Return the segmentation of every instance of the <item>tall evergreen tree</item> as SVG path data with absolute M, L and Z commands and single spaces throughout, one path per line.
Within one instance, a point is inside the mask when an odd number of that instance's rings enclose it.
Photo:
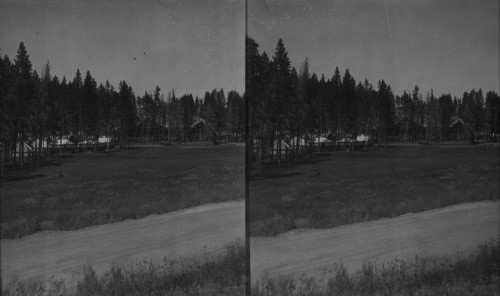
M 16 58 L 14 62 L 12 96 L 11 96 L 14 118 L 14 125 L 13 142 L 19 146 L 18 152 L 21 165 L 23 165 L 25 152 L 24 149 L 24 144 L 27 139 L 28 133 L 28 129 L 34 120 L 33 108 L 37 92 L 35 82 L 38 77 L 32 69 L 32 65 L 23 42 L 21 42 L 18 49 Z
M 380 80 L 378 84 L 379 116 L 379 141 L 385 142 L 386 147 L 389 141 L 389 137 L 392 133 L 394 128 L 395 108 L 394 100 L 394 96 L 390 86 L 387 85 L 384 80 Z
M 357 112 L 356 84 L 354 79 L 351 75 L 348 69 L 346 69 L 342 80 L 342 84 L 340 90 L 340 109 L 342 113 L 341 117 L 342 127 L 344 134 L 348 134 L 357 135 L 357 121 L 358 117 Z

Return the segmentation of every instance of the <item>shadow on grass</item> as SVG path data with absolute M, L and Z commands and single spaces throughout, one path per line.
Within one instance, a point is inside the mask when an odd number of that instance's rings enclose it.
M 16 177 L 22 177 L 17 174 L 33 172 L 35 170 L 46 167 L 55 167 L 60 166 L 64 163 L 72 162 L 73 155 L 63 154 L 65 155 L 58 155 L 52 156 L 48 159 L 40 160 L 36 162 L 26 163 L 21 167 L 17 163 L 17 165 L 10 164 L 5 167 L 6 173 L 5 179 L 9 180 L 9 178 L 14 178 L 16 182 L 23 179 L 16 179 Z M 21 176 L 26 179 L 30 179 L 31 174 L 27 176 Z M 36 177 L 40 177 L 42 175 L 36 175 Z
M 397 150 L 402 148 L 405 146 L 394 144 L 390 144 L 388 145 L 389 146 L 381 145 L 375 148 L 382 149 L 389 149 L 393 150 L 395 149 Z M 419 145 L 421 146 L 416 146 L 419 147 L 424 145 Z
M 18 181 L 28 179 L 32 179 L 37 177 L 41 177 L 44 175 L 17 176 L 19 175 L 9 176 L 9 174 L 21 173 L 35 170 L 46 167 L 57 167 L 63 164 L 73 162 L 74 157 L 80 156 L 86 154 L 86 152 L 77 152 L 73 153 L 69 153 L 57 154 L 52 155 L 47 158 L 36 161 L 23 164 L 22 167 L 17 164 L 7 164 L 5 168 L 7 176 L 2 179 L 5 181 Z M 109 154 L 117 152 L 121 150 L 112 149 L 114 150 L 100 151 L 96 154 Z M 128 149 L 124 148 L 122 150 L 135 150 L 142 149 L 142 147 L 132 147 Z M 91 151 L 92 155 L 95 153 Z
M 277 179 L 281 178 L 294 176 L 303 174 L 299 172 L 283 172 L 279 173 L 273 172 L 268 172 L 266 173 L 261 173 L 256 175 L 252 175 L 250 178 L 251 181 L 255 181 L 267 179 Z
M 154 144 L 134 144 L 129 147 L 122 147 L 118 149 L 106 151 L 107 153 L 116 151 L 125 150 L 137 150 L 145 148 L 153 148 L 162 147 L 162 145 Z
M 316 152 L 302 158 L 291 161 L 283 161 L 280 165 L 268 161 L 262 163 L 261 170 L 259 171 L 256 165 L 251 166 L 250 171 L 250 181 L 255 181 L 269 179 L 275 179 L 294 176 L 303 174 L 301 173 L 303 172 L 293 171 L 298 167 L 302 165 L 310 165 L 317 164 L 323 161 L 327 161 L 332 159 L 331 157 L 335 153 L 327 152 Z
M 13 175 L 2 178 L 2 181 L 20 181 L 24 180 L 33 179 L 40 177 L 44 177 L 46 175 L 42 174 L 36 174 L 34 175 Z

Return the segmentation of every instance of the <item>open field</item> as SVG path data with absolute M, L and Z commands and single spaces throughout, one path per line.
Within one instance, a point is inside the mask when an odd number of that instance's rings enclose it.
M 271 295 L 275 296 L 302 295 L 311 295 L 315 296 L 326 295 L 423 295 L 431 296 L 437 295 L 499 295 L 500 291 L 500 248 L 498 236 L 486 242 L 479 244 L 473 252 L 465 254 L 458 252 L 450 255 L 428 258 L 421 258 L 417 257 L 409 260 L 394 260 L 384 264 L 378 264 L 371 262 L 366 262 L 354 272 L 350 273 L 341 265 L 336 265 L 329 269 L 324 271 L 323 278 L 304 276 L 298 279 L 284 277 L 266 278 L 261 282 L 253 284 L 252 295 Z
M 12 281 L 2 289 L 2 295 L 15 296 L 41 295 L 62 296 L 92 295 L 97 296 L 158 295 L 244 295 L 245 291 L 245 250 L 243 242 L 239 240 L 234 243 L 229 244 L 218 254 L 204 254 L 201 258 L 194 261 L 172 260 L 164 260 L 161 264 L 145 261 L 129 266 L 122 264 L 116 264 L 101 274 L 97 274 L 92 266 L 85 265 L 77 275 L 70 282 L 63 279 L 36 280 L 28 281 L 16 280 Z
M 296 230 L 273 237 L 252 237 L 250 242 L 251 264 L 251 277 L 253 282 L 267 275 L 271 277 L 280 276 L 296 276 L 305 273 L 310 276 L 321 277 L 321 269 L 330 267 L 336 264 L 343 264 L 347 271 L 351 273 L 362 267 L 364 260 L 380 263 L 386 263 L 396 258 L 406 260 L 410 260 L 416 256 L 422 257 L 441 256 L 451 255 L 458 250 L 467 253 L 472 251 L 476 246 L 492 237 L 498 237 L 500 229 L 499 207 L 500 203 L 496 201 L 484 201 L 480 202 L 465 203 L 418 213 L 407 214 L 403 216 L 342 226 L 330 229 Z
M 226 245 L 244 237 L 244 201 L 235 201 L 205 205 L 160 215 L 154 215 L 135 220 L 131 220 L 105 225 L 95 226 L 73 231 L 55 232 L 42 232 L 19 239 L 1 239 L 1 260 L 2 284 L 6 285 L 14 276 L 21 280 L 38 279 L 45 280 L 52 276 L 56 279 L 69 280 L 73 272 L 77 271 L 85 264 L 90 264 L 98 275 L 103 274 L 115 261 L 119 264 L 134 265 L 144 260 L 159 264 L 165 258 L 169 260 L 187 260 L 202 257 L 204 253 L 214 254 L 220 251 Z
M 471 146 L 421 146 L 412 145 L 378 149 L 366 152 L 338 152 L 314 154 L 310 157 L 295 164 L 289 164 L 278 167 L 264 167 L 261 172 L 253 173 L 250 179 L 250 230 L 252 236 L 272 236 L 298 228 L 330 228 L 342 225 L 398 216 L 407 213 L 423 211 L 469 201 L 492 200 L 498 199 L 499 193 L 498 175 L 499 165 L 499 147 L 491 145 Z
M 49 230 L 73 230 L 94 225 L 99 225 L 144 217 L 148 215 L 164 213 L 208 203 L 244 199 L 244 145 L 229 145 L 216 146 L 146 146 L 106 153 L 86 153 L 66 155 L 54 157 L 43 163 L 10 173 L 0 183 L 1 207 L 1 238 L 17 238 L 40 231 Z

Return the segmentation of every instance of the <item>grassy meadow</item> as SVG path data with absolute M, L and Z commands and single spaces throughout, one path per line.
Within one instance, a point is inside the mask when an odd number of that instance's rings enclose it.
M 326 153 L 317 153 L 297 163 L 265 167 L 259 172 L 253 171 L 250 177 L 250 236 L 272 236 L 298 228 L 330 228 L 342 225 L 398 216 L 406 213 L 422 211 L 470 201 L 499 199 L 499 147 L 491 145 L 471 146 L 393 146 L 388 148 L 380 148 L 365 152 L 353 152 L 341 151 Z
M 430 258 L 416 258 L 410 261 L 395 260 L 383 265 L 367 262 L 351 275 L 341 264 L 323 271 L 323 278 L 303 276 L 298 279 L 284 277 L 272 278 L 265 278 L 255 283 L 252 288 L 252 295 L 258 296 L 305 295 L 350 295 L 425 295 L 429 296 L 438 295 L 498 295 L 500 291 L 500 247 L 498 239 L 491 239 L 490 241 L 479 245 L 474 253 L 470 254 L 457 253 L 451 256 Z
M 218 146 L 147 146 L 104 153 L 83 153 L 55 156 L 41 163 L 10 172 L 0 181 L 1 208 L 1 238 L 19 238 L 39 231 L 54 230 L 72 230 L 90 226 L 110 223 L 178 210 L 208 203 L 244 199 L 244 145 L 229 144 Z
M 130 266 L 115 264 L 103 274 L 97 274 L 91 266 L 83 266 L 80 272 L 73 275 L 73 281 L 69 281 L 52 279 L 48 281 L 38 280 L 24 281 L 12 280 L 3 288 L 2 295 L 11 296 L 46 295 L 91 296 L 173 295 L 245 295 L 245 249 L 243 241 L 237 241 L 226 246 L 222 252 L 216 255 L 205 254 L 202 258 L 186 261 L 169 261 L 166 257 L 162 264 L 156 264 L 146 261 Z

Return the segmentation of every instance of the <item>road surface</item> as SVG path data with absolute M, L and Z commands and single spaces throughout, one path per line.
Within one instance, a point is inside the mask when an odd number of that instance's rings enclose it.
M 244 201 L 236 201 L 210 204 L 160 215 L 154 215 L 139 219 L 92 227 L 74 231 L 39 233 L 20 239 L 1 241 L 1 262 L 2 282 L 4 286 L 15 274 L 19 279 L 38 278 L 46 279 L 51 276 L 58 278 L 70 278 L 73 272 L 81 269 L 84 264 L 92 264 L 98 274 L 108 269 L 113 262 L 132 264 L 146 259 L 155 262 L 161 262 L 165 256 L 169 260 L 195 257 L 205 252 L 217 252 L 225 245 L 233 242 L 239 238 L 244 239 Z
M 381 263 L 396 259 L 412 259 L 417 255 L 421 257 L 446 255 L 453 254 L 458 250 L 465 252 L 474 250 L 478 244 L 492 237 L 499 237 L 499 201 L 484 201 L 460 204 L 444 208 L 417 213 L 408 214 L 398 217 L 342 226 L 337 228 L 316 230 L 298 230 L 289 232 L 276 237 L 263 237 L 251 238 L 251 271 L 252 281 L 256 281 L 267 275 L 272 276 L 283 275 L 287 276 L 312 275 L 321 274 L 321 269 L 331 267 L 336 263 L 343 263 L 348 271 L 353 272 L 366 260 Z

